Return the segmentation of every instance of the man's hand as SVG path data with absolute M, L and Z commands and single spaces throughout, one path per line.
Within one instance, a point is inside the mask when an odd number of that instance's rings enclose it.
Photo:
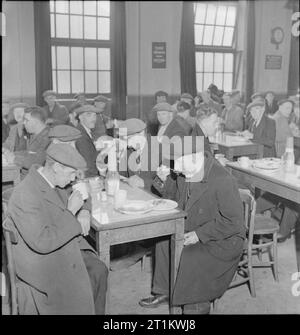
M 82 234 L 83 236 L 87 236 L 89 232 L 90 228 L 90 214 L 88 210 L 84 210 L 84 209 L 80 211 L 77 216 L 77 219 L 81 225 L 82 230 Z
M 170 169 L 164 165 L 162 165 L 158 167 L 157 172 L 157 176 L 164 182 L 165 182 L 167 178 L 170 173 Z
M 129 176 L 128 181 L 129 185 L 133 187 L 144 188 L 144 180 L 138 176 L 136 175 L 134 175 L 130 177 Z
M 250 131 L 246 130 L 240 133 L 243 137 L 244 137 L 248 139 L 252 139 L 253 137 L 253 135 Z
M 81 194 L 80 191 L 76 190 L 71 194 L 71 195 L 68 200 L 67 210 L 68 209 L 73 215 L 77 215 L 76 214 L 83 205 L 84 202 Z
M 186 233 L 184 235 L 184 246 L 190 245 L 199 242 L 199 239 L 195 231 L 190 232 Z

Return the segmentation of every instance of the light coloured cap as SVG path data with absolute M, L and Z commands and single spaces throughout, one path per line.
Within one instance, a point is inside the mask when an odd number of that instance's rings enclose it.
M 144 130 L 146 127 L 147 126 L 145 122 L 144 122 L 140 119 L 136 118 L 133 118 L 129 119 L 119 122 L 118 127 L 121 128 L 126 128 L 127 130 L 127 135 L 132 135 L 136 133 L 138 133 Z
M 170 104 L 165 102 L 162 102 L 157 104 L 153 107 L 153 111 L 155 112 L 162 111 L 173 112 L 174 110 Z
M 58 125 L 51 128 L 50 129 L 48 135 L 48 137 L 52 138 L 56 138 L 64 142 L 72 141 L 76 140 L 82 136 L 80 130 L 72 126 L 64 125 Z
M 79 115 L 86 112 L 100 113 L 100 110 L 95 107 L 91 105 L 84 105 L 80 107 L 75 110 L 77 115 Z

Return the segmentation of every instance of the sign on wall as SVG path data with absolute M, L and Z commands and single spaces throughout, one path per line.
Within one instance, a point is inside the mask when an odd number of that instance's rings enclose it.
M 281 69 L 282 63 L 282 56 L 274 55 L 266 55 L 265 62 L 265 69 L 274 70 Z
M 156 68 L 159 69 L 166 68 L 166 42 L 152 42 L 152 68 Z

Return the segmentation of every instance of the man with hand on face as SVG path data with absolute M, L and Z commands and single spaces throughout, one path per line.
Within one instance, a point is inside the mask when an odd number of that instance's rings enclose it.
M 101 136 L 105 135 L 107 132 L 107 130 L 113 127 L 113 120 L 108 116 L 108 112 L 107 110 L 110 99 L 102 95 L 100 95 L 94 98 L 94 106 L 100 111 L 97 115 L 96 124 L 94 130 L 93 129 L 94 138 L 97 139 Z
M 46 161 L 44 165 L 33 165 L 25 179 L 15 187 L 8 205 L 8 224 L 17 236 L 18 243 L 12 245 L 16 267 L 16 273 L 18 277 L 18 305 L 20 314 L 104 314 L 107 279 L 107 270 L 105 266 L 98 258 L 95 252 L 82 236 L 87 236 L 90 228 L 90 213 L 82 208 L 83 204 L 82 194 L 78 191 L 74 191 L 69 198 L 65 190 L 66 186 L 76 179 L 76 169 L 86 169 L 86 163 L 77 150 L 66 144 L 51 144 L 47 150 Z

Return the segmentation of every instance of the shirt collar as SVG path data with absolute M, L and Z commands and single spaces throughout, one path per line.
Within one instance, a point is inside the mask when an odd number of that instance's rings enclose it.
M 37 169 L 37 171 L 45 180 L 49 185 L 50 187 L 54 189 L 55 187 L 43 173 L 42 171 L 43 167 L 41 167 Z
M 82 125 L 83 127 L 86 131 L 90 138 L 92 138 L 91 130 L 88 128 L 83 124 Z

